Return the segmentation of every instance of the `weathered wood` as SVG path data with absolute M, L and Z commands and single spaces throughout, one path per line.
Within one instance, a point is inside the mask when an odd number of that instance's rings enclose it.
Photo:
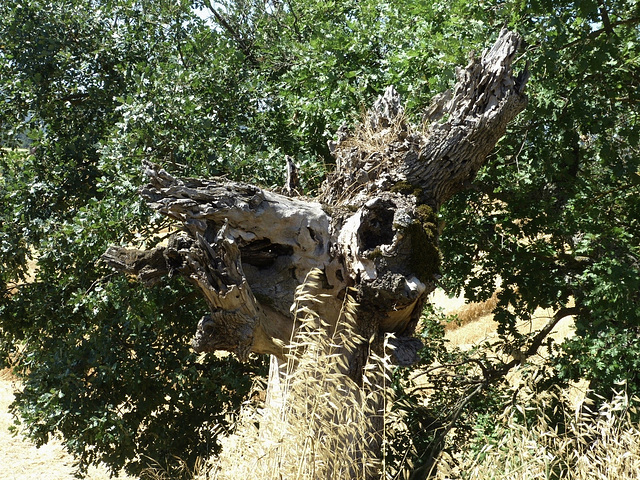
M 330 262 L 328 239 L 329 219 L 319 204 L 290 198 L 237 182 L 175 178 L 159 167 L 146 162 L 145 171 L 151 182 L 140 191 L 151 207 L 180 222 L 185 230 L 171 237 L 167 246 L 161 246 L 148 251 L 118 247 L 110 247 L 101 258 L 113 268 L 135 275 L 145 284 L 151 285 L 158 282 L 164 274 L 180 274 L 200 288 L 211 312 L 199 322 L 194 343 L 197 351 L 229 350 L 244 358 L 249 351 L 282 355 L 282 346 L 289 341 L 293 324 L 290 311 L 296 287 L 302 283 L 311 269 L 318 266 L 327 267 Z
M 449 99 L 441 98 L 435 100 L 424 119 L 431 122 L 422 145 L 416 162 L 408 162 L 402 169 L 401 173 L 410 182 L 421 186 L 426 196 L 425 201 L 438 208 L 456 193 L 468 187 L 499 139 L 505 134 L 508 123 L 526 107 L 527 101 L 524 90 L 528 76 L 526 69 L 514 80 L 511 64 L 522 39 L 516 34 L 503 30 L 492 48 L 484 52 L 480 60 L 472 60 L 465 69 L 459 69 L 457 73 L 458 81 Z
M 337 157 L 337 169 L 325 186 L 324 197 L 332 202 L 343 202 L 349 197 L 356 203 L 360 196 L 370 197 L 384 191 L 399 189 L 401 183 L 409 193 L 415 191 L 421 203 L 427 204 L 436 210 L 454 194 L 468 186 L 497 142 L 505 133 L 507 124 L 526 107 L 527 98 L 523 91 L 529 75 L 526 69 L 514 79 L 511 65 L 521 41 L 518 34 L 503 29 L 494 46 L 483 53 L 480 59 L 472 59 L 467 67 L 457 71 L 457 82 L 454 88 L 435 97 L 424 115 L 425 131 L 413 131 L 404 121 L 404 112 L 398 93 L 390 86 L 374 106 L 365 127 L 352 134 L 343 131 L 330 147 Z
M 336 158 L 336 168 L 325 181 L 317 200 L 291 198 L 250 185 L 221 179 L 207 180 L 174 177 L 157 165 L 144 164 L 149 183 L 140 192 L 152 208 L 176 220 L 184 230 L 167 244 L 148 251 L 111 247 L 102 258 L 113 267 L 137 276 L 143 283 L 154 284 L 165 274 L 182 274 L 201 289 L 210 311 L 199 323 L 193 347 L 203 352 L 221 348 L 245 357 L 250 351 L 281 356 L 295 326 L 291 310 L 295 291 L 314 267 L 323 271 L 322 301 L 313 306 L 329 324 L 336 321 L 347 288 L 353 288 L 357 304 L 357 333 L 371 342 L 362 352 L 379 344 L 383 332 L 395 332 L 396 361 L 406 364 L 414 360 L 420 344 L 412 335 L 428 294 L 434 289 L 439 273 L 437 209 L 453 195 L 469 185 L 510 122 L 526 105 L 525 87 L 527 72 L 514 78 L 511 65 L 520 43 L 519 35 L 503 30 L 494 46 L 458 72 L 455 88 L 436 97 L 425 113 L 426 128 L 418 131 L 407 124 L 400 97 L 391 86 L 375 104 L 363 124 L 350 133 L 343 126 L 329 146 Z M 365 357 L 354 356 L 349 367 L 355 379 Z M 291 184 L 288 193 L 295 193 L 293 162 L 289 160 Z

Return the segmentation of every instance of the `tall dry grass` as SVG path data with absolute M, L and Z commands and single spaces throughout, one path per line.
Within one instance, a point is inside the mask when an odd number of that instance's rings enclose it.
M 560 412 L 564 418 L 560 425 L 549 418 L 549 404 L 558 406 L 558 394 L 549 393 L 541 398 L 530 397 L 528 402 L 511 405 L 502 416 L 500 426 L 480 450 L 473 453 L 461 449 L 455 461 L 442 461 L 436 479 L 443 480 L 459 479 L 468 480 L 560 480 L 637 480 L 640 476 L 640 429 L 632 419 L 638 399 L 630 399 L 623 391 L 613 395 L 613 400 L 606 402 L 595 412 L 589 412 L 585 405 L 579 405 L 573 413 L 567 409 Z M 535 420 L 526 426 L 521 420 L 524 415 Z
M 287 361 L 279 372 L 280 388 L 261 409 L 248 404 L 243 410 L 235 431 L 223 440 L 223 452 L 202 469 L 199 479 L 233 480 L 249 478 L 259 480 L 371 479 L 376 478 L 388 480 L 426 478 L 411 469 L 409 457 L 399 465 L 387 466 L 378 456 L 379 448 L 392 444 L 394 435 L 404 430 L 402 417 L 389 412 L 392 399 L 388 392 L 390 365 L 387 359 L 371 355 L 362 385 L 357 385 L 346 373 L 345 359 L 364 340 L 353 333 L 355 304 L 347 296 L 338 326 L 327 325 L 315 312 L 312 304 L 323 301 L 316 293 L 319 280 L 313 276 L 297 293 L 297 316 L 300 326 L 291 340 Z M 595 412 L 589 414 L 583 404 L 571 410 L 566 391 L 536 393 L 529 387 L 520 386 L 513 395 L 513 402 L 495 421 L 496 425 L 490 437 L 480 435 L 467 445 L 448 445 L 436 463 L 433 478 L 440 480 L 588 480 L 628 480 L 640 478 L 640 429 L 631 419 L 637 399 L 630 400 L 622 391 Z M 385 427 L 380 436 L 372 435 L 372 420 L 378 418 Z
M 367 479 L 379 476 L 384 467 L 377 455 L 383 436 L 371 430 L 373 425 L 382 424 L 386 405 L 385 394 L 389 368 L 386 360 L 371 354 L 360 386 L 347 375 L 347 359 L 366 341 L 355 333 L 355 304 L 349 296 L 345 299 L 338 325 L 329 325 L 316 314 L 313 305 L 324 300 L 315 293 L 321 287 L 318 273 L 313 273 L 298 291 L 296 301 L 296 319 L 299 324 L 289 346 L 287 360 L 278 373 L 280 385 L 261 409 L 248 405 L 243 409 L 236 430 L 222 442 L 223 453 L 211 462 L 207 478 L 220 480 L 253 479 L 257 480 L 288 479 Z
M 483 302 L 471 302 L 450 312 L 449 317 L 455 318 L 455 320 L 445 325 L 445 331 L 449 332 L 476 321 L 488 315 L 491 315 L 498 303 L 498 293 L 496 290 L 490 298 Z

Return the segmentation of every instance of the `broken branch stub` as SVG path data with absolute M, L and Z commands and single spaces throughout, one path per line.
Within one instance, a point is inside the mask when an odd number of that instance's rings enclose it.
M 437 95 L 424 113 L 423 122 L 427 127 L 422 131 L 413 130 L 406 123 L 398 92 L 389 86 L 369 114 L 369 119 L 352 133 L 342 131 L 330 146 L 336 157 L 337 167 L 323 187 L 324 201 L 354 203 L 362 196 L 369 197 L 383 191 L 401 191 L 414 194 L 421 204 L 428 205 L 436 210 L 457 192 L 467 188 L 497 142 L 505 133 L 507 124 L 526 107 L 527 99 L 524 90 L 529 73 L 526 69 L 514 78 L 512 63 L 521 43 L 521 36 L 503 28 L 492 48 L 485 50 L 479 59 L 475 58 L 464 68 L 457 69 L 457 81 L 453 89 Z
M 358 306 L 356 314 L 357 334 L 379 346 L 382 334 L 393 331 L 397 362 L 410 364 L 420 344 L 412 336 L 428 294 L 434 289 L 440 266 L 437 211 L 453 194 L 469 185 L 510 122 L 527 104 L 524 88 L 528 72 L 514 78 L 511 65 L 521 40 L 517 34 L 502 30 L 494 46 L 459 72 L 455 88 L 436 97 L 424 117 L 430 122 L 425 130 L 416 130 L 407 123 L 400 97 L 391 86 L 373 106 L 368 118 L 351 133 L 342 126 L 330 147 L 336 158 L 336 168 L 325 181 L 317 200 L 291 198 L 250 185 L 221 179 L 207 180 L 174 177 L 156 165 L 145 163 L 149 184 L 140 191 L 151 207 L 177 221 L 183 229 L 165 245 L 146 251 L 112 246 L 103 256 L 105 262 L 152 285 L 164 274 L 181 274 L 200 288 L 211 311 L 199 323 L 193 346 L 200 351 L 229 350 L 244 358 L 249 351 L 282 356 L 295 325 L 291 309 L 296 288 L 303 284 L 308 273 L 315 267 L 322 272 L 322 283 L 313 307 L 328 324 L 336 324 L 347 288 L 353 288 Z

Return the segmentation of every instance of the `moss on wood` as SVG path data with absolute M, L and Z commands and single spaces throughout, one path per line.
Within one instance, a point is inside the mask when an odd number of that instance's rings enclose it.
M 423 192 L 421 188 L 410 183 L 406 181 L 399 181 L 389 190 L 394 193 L 399 193 L 405 195 L 413 195 L 417 197 L 417 198 L 421 197 Z
M 416 215 L 417 219 L 410 224 L 406 230 L 406 234 L 411 238 L 411 258 L 413 269 L 421 281 L 426 282 L 433 281 L 434 276 L 440 273 L 440 253 L 437 244 L 438 235 L 437 230 L 437 218 L 435 213 L 432 208 L 426 205 L 421 205 L 416 208 Z

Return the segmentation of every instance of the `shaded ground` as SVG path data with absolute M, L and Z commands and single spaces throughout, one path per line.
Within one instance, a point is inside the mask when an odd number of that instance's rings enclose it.
M 452 322 L 445 327 L 445 337 L 451 345 L 466 350 L 483 343 L 497 339 L 497 323 L 493 319 L 492 311 L 498 301 L 495 295 L 484 303 L 478 304 L 465 304 L 463 297 L 449 298 L 441 291 L 437 290 L 431 297 L 432 303 L 447 315 L 457 315 L 461 323 Z M 548 321 L 554 313 L 550 310 L 537 309 L 530 322 L 519 324 L 518 329 L 523 333 L 540 330 Z M 574 334 L 575 328 L 573 317 L 567 317 L 559 321 L 549 336 L 559 343 Z M 574 407 L 583 399 L 589 382 L 583 380 L 570 386 L 567 395 Z M 516 385 L 520 378 L 520 372 L 517 368 L 508 375 L 507 379 L 511 385 Z M 534 363 L 541 363 L 546 360 L 547 354 L 544 349 L 540 349 L 537 355 L 529 359 Z

